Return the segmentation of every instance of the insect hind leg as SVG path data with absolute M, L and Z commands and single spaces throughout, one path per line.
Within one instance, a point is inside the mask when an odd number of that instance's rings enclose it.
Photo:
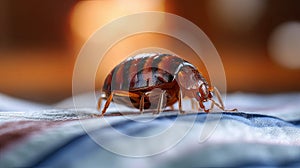
M 112 100 L 114 95 L 114 91 L 112 92 L 111 93 L 107 99 L 103 109 L 102 112 L 102 114 L 100 115 L 104 116 L 104 115 Z M 101 100 L 102 102 L 102 99 Z M 100 100 L 99 101 L 100 103 Z
M 112 101 L 114 96 L 126 97 L 130 97 L 135 98 L 139 97 L 139 95 L 134 93 L 129 92 L 120 90 L 115 90 L 111 92 L 107 99 L 103 109 L 102 112 L 102 116 L 104 115 L 111 102 Z M 100 97 L 98 101 L 98 110 L 100 110 L 102 102 L 102 100 L 106 97 Z
M 103 99 L 107 98 L 106 97 L 105 93 L 102 93 L 102 91 L 98 100 L 97 106 L 97 110 L 100 111 L 101 109 Z

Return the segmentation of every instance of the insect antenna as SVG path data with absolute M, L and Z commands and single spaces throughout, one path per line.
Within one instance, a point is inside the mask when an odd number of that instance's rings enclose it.
M 225 109 L 225 108 L 221 95 L 219 91 L 216 87 L 213 87 L 213 89 L 211 89 L 213 93 L 217 96 L 218 102 L 218 104 L 215 100 L 211 99 L 210 100 L 212 103 L 210 108 L 209 111 L 212 110 L 213 106 L 215 105 L 219 108 L 224 111 L 239 111 L 235 108 L 236 109 Z

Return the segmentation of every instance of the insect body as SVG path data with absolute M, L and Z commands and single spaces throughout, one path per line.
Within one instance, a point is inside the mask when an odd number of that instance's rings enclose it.
M 171 106 L 178 101 L 179 111 L 182 112 L 182 98 L 185 96 L 196 99 L 199 104 L 200 108 L 206 112 L 210 112 L 214 105 L 225 111 L 225 109 L 221 97 L 217 89 L 209 86 L 206 80 L 194 65 L 175 55 L 155 53 L 144 53 L 130 58 L 122 62 L 113 69 L 105 79 L 102 91 L 105 95 L 99 98 L 98 104 L 98 108 L 100 111 L 102 99 L 107 99 L 104 107 L 102 110 L 102 114 L 104 114 L 109 106 L 110 102 L 117 97 L 119 97 L 118 102 L 127 106 L 132 104 L 136 108 L 138 108 L 141 113 L 145 109 L 155 106 L 159 114 L 165 106 Z M 207 110 L 203 103 L 209 100 L 211 101 L 211 107 Z M 216 93 L 219 103 L 212 99 L 213 97 L 213 93 Z

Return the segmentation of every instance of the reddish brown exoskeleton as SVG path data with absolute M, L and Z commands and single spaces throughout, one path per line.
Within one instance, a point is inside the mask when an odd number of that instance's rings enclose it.
M 103 95 L 99 98 L 98 105 L 98 110 L 100 110 L 102 100 L 107 99 L 104 107 L 102 111 L 102 116 L 105 113 L 114 96 L 119 98 L 120 103 L 128 106 L 132 104 L 136 108 L 138 108 L 141 112 L 153 105 L 157 108 L 157 113 L 161 112 L 165 106 L 170 106 L 173 110 L 173 104 L 178 101 L 179 111 L 183 113 L 182 106 L 182 98 L 185 96 L 196 99 L 201 109 L 206 112 L 210 112 L 215 105 L 223 111 L 236 111 L 236 109 L 230 110 L 226 110 L 219 92 L 217 88 L 209 86 L 206 80 L 194 65 L 175 55 L 155 53 L 144 53 L 127 59 L 116 66 L 109 74 L 106 78 L 102 89 Z M 203 104 L 209 100 L 211 102 L 211 106 L 207 109 Z M 213 93 L 215 94 L 219 102 L 218 104 L 213 98 Z M 151 94 L 155 101 L 150 101 L 150 96 Z M 161 90 L 158 94 L 153 92 L 156 90 Z

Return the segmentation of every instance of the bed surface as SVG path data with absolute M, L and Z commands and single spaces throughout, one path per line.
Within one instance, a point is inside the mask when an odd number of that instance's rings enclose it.
M 237 93 L 228 95 L 226 103 L 229 108 L 237 107 L 240 112 L 189 113 L 182 115 L 175 111 L 164 112 L 159 115 L 150 114 L 122 116 L 112 115 L 105 116 L 104 118 L 95 116 L 98 112 L 93 108 L 70 108 L 74 105 L 71 99 L 52 106 L 47 106 L 10 98 L 4 95 L 0 95 L 1 100 L 0 109 L 0 157 L 1 167 L 47 166 L 56 167 L 94 167 L 98 166 L 123 167 L 133 166 L 150 167 L 214 167 L 224 166 L 228 167 L 251 166 L 300 166 L 300 93 L 268 95 L 261 95 Z

